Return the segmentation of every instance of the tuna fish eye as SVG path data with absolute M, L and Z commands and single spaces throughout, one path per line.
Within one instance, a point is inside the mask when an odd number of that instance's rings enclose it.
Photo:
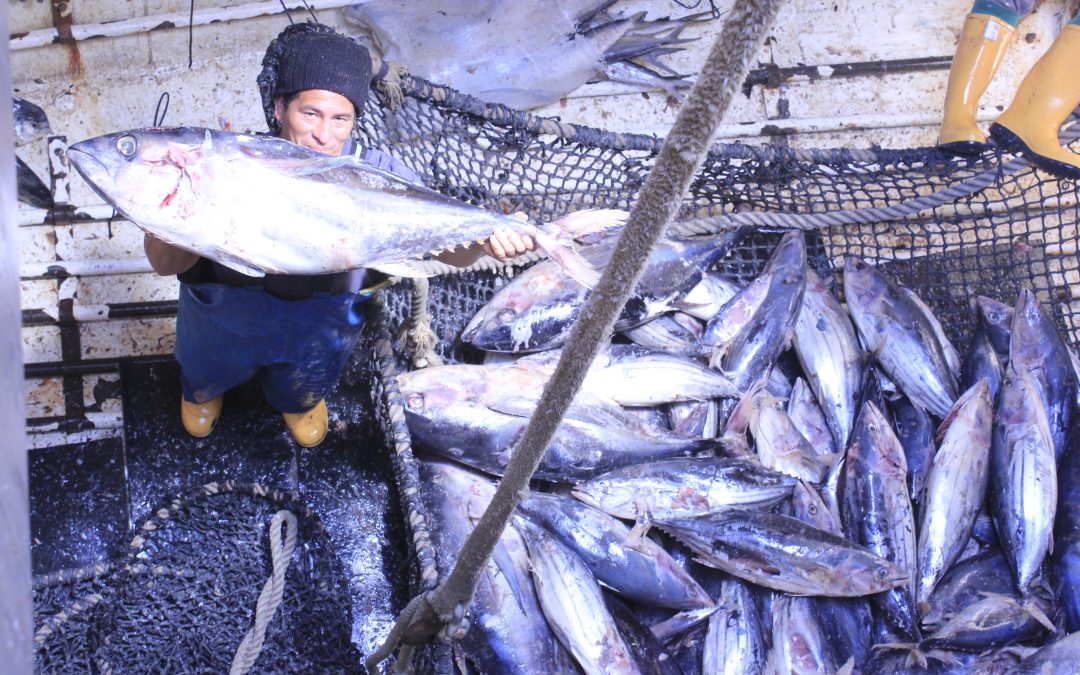
M 407 396 L 406 401 L 406 406 L 412 410 L 423 410 L 424 406 L 424 396 L 420 393 L 414 393 Z
M 508 308 L 504 308 L 498 312 L 497 317 L 499 321 L 504 322 L 509 322 L 515 319 L 516 315 L 515 309 Z
M 126 159 L 132 159 L 136 154 L 138 150 L 138 141 L 135 136 L 128 134 L 117 139 L 116 144 L 117 151 Z

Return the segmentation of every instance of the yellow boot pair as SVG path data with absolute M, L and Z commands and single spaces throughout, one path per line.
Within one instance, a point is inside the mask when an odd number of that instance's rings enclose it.
M 323 399 L 311 409 L 302 413 L 282 413 L 284 421 L 297 443 L 304 447 L 314 447 L 320 444 L 326 436 L 328 425 L 328 414 L 326 405 Z M 181 396 L 181 420 L 184 428 L 191 435 L 198 438 L 205 437 L 210 434 L 221 412 L 223 397 L 220 396 L 203 403 L 189 402 Z
M 1080 25 L 1068 24 L 1047 52 L 1031 69 L 1020 84 L 1011 105 L 993 124 L 990 131 L 996 142 L 1008 151 L 1024 154 L 1037 166 L 1057 176 L 1072 179 L 1080 179 L 1080 156 L 1062 147 L 1057 139 L 1060 127 L 1080 103 L 1080 80 L 1075 71 L 1080 63 Z M 986 136 L 978 129 L 975 117 L 979 100 L 1000 65 L 1004 53 L 1016 32 L 1015 28 L 993 16 L 972 13 L 967 17 L 950 74 L 942 126 L 938 146 L 949 152 L 976 154 L 985 149 Z

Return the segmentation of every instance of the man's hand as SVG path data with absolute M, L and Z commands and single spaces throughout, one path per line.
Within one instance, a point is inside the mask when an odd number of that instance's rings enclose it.
M 527 235 L 521 235 L 507 228 L 498 228 L 483 245 L 484 252 L 490 256 L 501 262 L 507 262 L 529 251 L 535 250 L 536 246 L 534 240 Z M 513 215 L 523 220 L 527 220 L 527 216 L 520 212 Z
M 459 267 L 468 267 L 477 261 L 482 255 L 486 254 L 501 262 L 507 262 L 529 251 L 535 250 L 536 244 L 532 237 L 520 234 L 506 227 L 501 227 L 496 229 L 488 240 L 484 241 L 481 245 L 473 244 L 465 248 L 440 254 L 435 258 L 447 264 Z M 513 214 L 517 218 L 527 222 L 528 218 L 524 213 L 518 212 Z

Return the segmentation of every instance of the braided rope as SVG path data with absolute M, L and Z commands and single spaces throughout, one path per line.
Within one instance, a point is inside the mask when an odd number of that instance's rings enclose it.
M 432 365 L 442 365 L 441 358 L 433 351 L 439 339 L 431 327 L 431 316 L 428 309 L 429 283 L 426 277 L 413 278 L 411 297 L 411 312 L 401 329 L 399 337 L 404 345 L 404 350 L 415 368 L 422 368 Z
M 281 603 L 284 590 L 284 578 L 296 545 L 297 531 L 297 520 L 295 515 L 286 510 L 280 510 L 273 517 L 270 524 L 269 534 L 272 559 L 272 573 L 265 583 L 258 599 L 255 614 L 255 622 L 244 637 L 235 654 L 230 669 L 230 675 L 245 675 L 253 666 L 262 648 L 267 627 Z

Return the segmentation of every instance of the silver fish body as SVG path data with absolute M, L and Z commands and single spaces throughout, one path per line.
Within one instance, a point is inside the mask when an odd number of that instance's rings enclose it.
M 796 479 L 748 460 L 720 458 L 676 458 L 648 462 L 618 469 L 577 484 L 573 490 L 574 497 L 616 517 L 633 520 L 643 515 L 642 508 L 653 518 L 702 514 L 729 506 L 768 507 L 790 496 Z
M 669 314 L 665 314 L 638 326 L 624 329 L 618 332 L 635 344 L 656 351 L 694 358 L 705 357 L 711 352 L 710 348 L 701 343 L 700 339 L 704 328 L 697 319 L 680 312 L 676 312 Z
M 843 538 L 810 526 L 794 518 L 771 512 L 731 507 L 708 514 L 692 517 L 656 518 L 659 526 L 697 553 L 701 562 L 758 585 L 792 594 L 852 597 L 878 593 L 907 582 L 907 576 L 891 563 L 866 549 Z M 813 556 L 806 556 L 806 551 L 814 551 Z
M 1032 374 L 1044 408 L 1054 444 L 1055 456 L 1060 457 L 1070 425 L 1074 405 L 1076 401 L 1078 384 L 1070 353 L 1054 322 L 1040 304 L 1034 293 L 1027 289 L 1022 289 L 1015 308 L 1010 333 L 1009 363 Z
M 553 631 L 585 673 L 640 673 L 635 660 L 606 607 L 600 586 L 580 558 L 540 526 L 519 517 L 514 520 L 527 544 L 532 563 L 531 567 L 541 608 Z
M 529 563 L 520 534 L 510 525 L 505 531 L 481 574 L 470 609 L 471 621 L 468 633 L 459 641 L 468 659 L 483 672 L 529 673 L 540 667 L 547 672 L 564 672 L 573 665 L 545 621 L 528 570 Z M 432 531 L 440 564 L 444 574 L 449 572 L 473 526 L 486 508 L 495 489 L 489 480 L 448 462 L 440 461 L 421 462 L 419 471 L 425 490 L 424 496 L 434 520 Z
M 802 303 L 806 284 L 806 249 L 804 234 L 801 230 L 788 233 L 781 238 L 763 273 L 770 280 L 766 294 L 748 322 L 730 342 L 719 360 L 720 369 L 730 376 L 738 389 L 744 391 L 773 365 L 788 343 Z M 710 344 L 708 328 L 704 342 Z
M 833 646 L 827 641 L 821 628 L 812 598 L 788 596 L 777 597 L 773 604 L 773 622 L 772 629 L 773 663 L 779 675 L 809 675 L 815 673 L 836 673 L 839 667 Z
M 400 374 L 398 380 L 405 402 L 406 421 L 415 440 L 425 448 L 495 475 L 501 475 L 509 461 L 512 451 L 534 412 L 548 376 L 534 369 L 515 366 L 482 366 L 462 364 L 436 367 Z M 555 434 L 534 477 L 563 482 L 584 479 L 615 468 L 662 457 L 671 457 L 711 447 L 709 440 L 679 436 L 668 430 L 652 426 L 610 401 L 579 392 Z
M 865 358 L 850 318 L 833 294 L 812 269 L 808 269 L 805 295 L 795 327 L 793 344 L 800 363 L 812 390 L 823 411 L 837 447 L 845 447 L 850 436 L 862 383 Z
M 889 404 L 897 437 L 904 449 L 908 470 L 908 480 L 912 504 L 921 503 L 928 475 L 936 452 L 935 437 L 935 425 L 926 411 L 911 402 L 906 396 L 900 395 Z
M 500 289 L 473 317 L 462 332 L 461 340 L 483 350 L 524 352 L 551 349 L 563 344 L 589 295 L 589 290 L 564 273 L 551 262 L 544 261 L 531 268 Z M 727 253 L 746 233 L 743 229 L 714 237 L 680 240 L 663 238 L 652 251 L 640 278 L 614 326 L 616 331 L 640 325 L 676 308 L 681 298 L 699 282 L 705 269 Z M 597 269 L 605 269 L 617 244 L 617 238 L 612 236 L 581 250 L 584 258 Z
M 885 372 L 916 404 L 942 418 L 952 406 L 958 395 L 955 374 L 939 338 L 939 331 L 924 311 L 925 305 L 913 302 L 910 294 L 892 282 L 862 259 L 847 255 L 844 266 L 844 286 L 848 307 L 865 350 L 872 353 Z
M 836 445 L 825 416 L 805 381 L 800 377 L 796 381 L 788 398 L 787 413 L 793 424 L 809 443 L 816 453 L 820 455 L 831 456 L 837 454 Z
M 918 570 L 916 578 L 916 601 L 920 608 L 927 606 L 927 602 L 941 576 L 952 566 L 966 544 L 986 494 L 989 477 L 989 458 L 992 428 L 993 407 L 988 384 L 985 378 L 962 395 L 947 418 L 944 434 L 930 469 L 923 501 L 918 541 Z
M 534 521 L 543 525 L 579 556 L 600 582 L 625 597 L 651 605 L 681 609 L 709 607 L 714 604 L 704 590 L 662 547 L 645 537 L 633 548 L 625 545 L 631 529 L 614 517 L 569 497 L 535 492 L 519 504 L 518 509 Z
M 683 311 L 703 321 L 709 321 L 731 299 L 738 293 L 741 287 L 738 283 L 729 278 L 714 272 L 707 272 L 701 279 L 682 299 Z
M 1052 532 L 1057 501 L 1057 473 L 1053 438 L 1034 376 L 1011 361 L 1000 391 L 995 412 L 991 451 L 990 486 L 991 512 L 1001 545 L 1013 568 L 1018 589 L 1027 589 L 1038 573 L 1045 557 L 1051 548 Z
M 693 359 L 651 350 L 635 345 L 612 344 L 598 354 L 581 386 L 600 396 L 608 397 L 623 406 L 651 406 L 682 401 L 700 401 L 720 397 L 735 397 L 740 394 L 728 378 Z M 553 373 L 562 354 L 561 350 L 550 350 L 520 358 L 517 363 Z
M 1005 595 L 990 594 L 977 602 L 963 609 L 922 643 L 923 647 L 978 652 L 1042 636 L 1054 627 L 1036 599 L 1019 600 Z
M 746 395 L 752 399 L 749 415 L 749 429 L 754 438 L 757 455 L 763 465 L 803 480 L 817 483 L 823 480 L 834 458 L 820 455 L 795 427 L 780 401 L 759 386 L 755 386 Z
M 903 449 L 888 422 L 875 404 L 864 403 L 853 431 L 852 442 L 847 451 L 842 487 L 841 517 L 846 532 L 856 542 L 895 564 L 907 579 L 905 583 L 873 598 L 891 626 L 910 639 L 919 637 L 914 600 L 914 577 L 916 569 L 917 537 L 907 481 L 906 461 Z
M 763 621 L 754 598 L 744 582 L 730 577 L 722 582 L 718 609 L 709 619 L 702 655 L 702 673 L 722 673 L 726 675 L 757 675 L 764 672 L 767 659 L 767 649 Z

